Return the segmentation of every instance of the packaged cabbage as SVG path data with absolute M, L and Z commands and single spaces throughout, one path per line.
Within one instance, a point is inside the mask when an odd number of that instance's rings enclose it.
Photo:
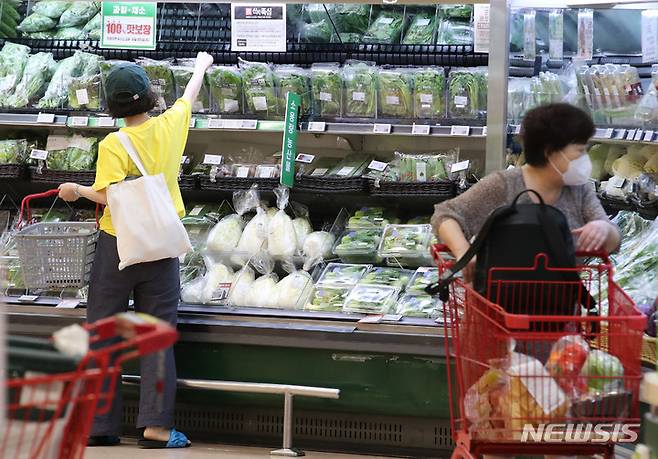
M 229 298 L 228 302 L 229 306 L 240 307 L 249 306 L 250 295 L 252 295 L 253 285 L 255 281 L 255 273 L 249 266 L 245 266 L 240 271 L 236 273 L 229 294 Z
M 415 295 L 405 294 L 397 303 L 395 313 L 407 317 L 430 318 L 435 318 L 441 316 L 439 309 L 440 304 L 439 300 L 429 295 L 424 294 L 420 295 Z
M 161 61 L 145 58 L 136 59 L 136 63 L 142 67 L 146 73 L 151 83 L 151 86 L 157 97 L 157 102 L 156 109 L 163 111 L 172 106 L 176 100 L 176 86 L 171 68 L 172 66 L 170 60 Z
M 230 214 L 219 221 L 209 233 L 206 245 L 208 250 L 219 252 L 232 252 L 237 246 L 243 233 L 244 225 L 244 221 L 242 217 L 236 214 Z
M 377 252 L 381 239 L 382 233 L 381 229 L 349 229 L 344 232 L 338 240 L 336 247 L 334 248 L 334 252 L 344 263 L 380 263 L 382 259 L 378 256 Z
M 101 24 L 101 13 L 99 12 L 88 22 L 87 22 L 83 28 L 84 31 L 90 34 L 93 32 L 97 32 L 100 33 Z
M 445 72 L 442 67 L 425 67 L 412 70 L 412 75 L 414 91 L 414 118 L 444 118 L 446 114 L 446 104 L 445 97 L 446 81 Z
M 276 91 L 274 76 L 270 65 L 265 63 L 257 62 L 250 62 L 239 58 L 239 66 L 242 76 L 246 108 L 249 113 L 270 116 L 278 114 L 278 101 Z
M 311 68 L 312 85 L 314 109 L 313 111 L 315 115 L 320 116 L 338 117 L 342 115 L 343 83 L 339 64 L 333 63 L 322 63 L 320 64 L 313 64 Z
M 470 23 L 469 23 L 444 19 L 439 22 L 436 45 L 473 45 L 473 28 Z
M 13 91 L 16 85 L 21 81 L 25 67 L 29 58 L 30 48 L 26 46 L 16 44 L 9 42 L 5 42 L 0 53 L 0 106 L 7 106 L 6 101 L 9 96 Z
M 372 267 L 358 283 L 368 285 L 383 285 L 397 288 L 403 291 L 409 282 L 414 272 L 410 270 L 396 268 L 382 267 Z
M 184 303 L 191 304 L 203 304 L 203 291 L 205 283 L 205 279 L 203 275 L 195 279 L 183 284 L 181 287 L 181 299 Z
M 276 307 L 284 309 L 293 309 L 298 310 L 303 309 L 308 302 L 313 292 L 313 280 L 309 274 L 303 271 L 295 271 L 279 281 L 276 287 L 277 296 L 276 301 Z
M 343 307 L 343 311 L 349 313 L 376 314 L 386 314 L 394 307 L 398 297 L 399 289 L 393 287 L 381 286 L 358 285 L 351 290 L 346 299 Z
M 412 294 L 425 294 L 425 288 L 433 284 L 437 283 L 439 279 L 438 270 L 437 268 L 427 267 L 419 267 L 414 274 L 407 288 L 407 293 Z
M 56 64 L 51 53 L 40 52 L 32 55 L 28 58 L 21 80 L 16 86 L 13 94 L 7 98 L 6 106 L 14 108 L 21 108 L 27 106 L 44 95 L 47 84 L 56 68 Z
M 473 119 L 478 118 L 480 111 L 481 93 L 483 89 L 481 86 L 481 80 L 477 75 L 475 69 L 460 69 L 450 71 L 448 87 L 448 115 L 454 118 Z
M 277 303 L 278 297 L 276 288 L 278 279 L 275 274 L 268 274 L 260 277 L 252 284 L 252 289 L 247 299 L 248 305 L 252 307 L 275 308 L 277 307 Z
M 277 198 L 277 204 L 278 212 L 269 220 L 267 244 L 268 252 L 274 259 L 287 260 L 291 259 L 297 250 L 297 241 L 295 228 L 292 220 L 285 211 L 289 201 L 289 188 L 280 185 L 275 191 Z
M 278 82 L 279 94 L 279 107 L 280 113 L 285 113 L 286 101 L 287 92 L 293 92 L 301 97 L 302 102 L 301 115 L 309 115 L 312 107 L 312 99 L 310 77 L 310 72 L 306 69 L 293 65 L 278 65 L 274 67 L 274 73 Z
M 53 170 L 76 171 L 89 171 L 94 169 L 97 153 L 98 139 L 94 137 L 87 137 L 76 134 L 71 136 L 53 135 L 49 135 L 45 149 L 49 152 L 46 161 L 46 168 Z
M 388 257 L 417 258 L 426 256 L 429 251 L 429 242 L 431 234 L 431 225 L 387 225 L 384 230 L 379 251 L 379 255 L 383 257 Z
M 378 75 L 377 70 L 373 63 L 350 61 L 343 68 L 343 78 L 345 86 L 344 92 L 345 96 L 345 116 L 352 117 L 360 117 L 375 118 L 377 114 L 377 87 Z
M 23 139 L 16 140 L 0 140 L 0 164 L 22 164 L 26 161 L 28 144 L 27 140 Z
M 600 181 L 606 178 L 607 174 L 604 167 L 605 161 L 608 155 L 609 146 L 602 144 L 595 144 L 588 150 L 588 154 L 590 158 L 592 165 L 592 169 L 591 178 Z
M 624 368 L 618 357 L 601 350 L 595 349 L 590 351 L 581 372 L 581 376 L 586 379 L 589 390 L 592 394 L 604 395 L 620 391 L 624 389 Z
M 241 236 L 234 255 L 231 259 L 234 264 L 239 265 L 243 265 L 247 263 L 251 257 L 262 251 L 266 251 L 268 247 L 268 239 L 270 218 L 265 210 L 259 208 L 256 215 L 247 223 Z
M 333 246 L 335 242 L 335 236 L 329 232 L 323 231 L 317 231 L 310 234 L 305 238 L 302 252 L 305 260 L 304 263 L 304 269 L 309 270 L 318 263 L 326 259 L 331 256 Z
M 237 66 L 212 66 L 207 72 L 208 83 L 211 96 L 212 112 L 222 114 L 243 113 L 243 85 L 242 76 Z
M 49 17 L 38 13 L 34 13 L 27 16 L 17 27 L 18 30 L 24 33 L 42 32 L 54 29 L 57 24 L 57 22 Z
M 311 224 L 306 217 L 298 217 L 293 220 L 293 225 L 295 232 L 297 244 L 297 252 L 302 253 L 304 245 L 306 239 L 313 231 Z
M 221 263 L 217 263 L 209 266 L 204 278 L 204 283 L 201 298 L 203 304 L 226 304 L 228 301 L 228 295 L 234 279 L 234 273 L 231 268 Z
M 65 11 L 70 7 L 73 2 L 56 0 L 43 0 L 35 2 L 32 8 L 32 13 L 40 14 L 41 15 L 46 16 L 52 19 L 58 20 Z
M 99 12 L 100 6 L 100 2 L 90 1 L 79 1 L 73 1 L 71 6 L 63 13 L 59 19 L 58 28 L 66 28 L 70 27 L 83 26 L 93 18 Z
M 364 275 L 371 267 L 371 265 L 343 264 L 338 263 L 329 263 L 318 280 L 317 285 L 328 286 L 340 286 L 344 287 L 354 285 L 358 283 Z
M 193 74 L 194 68 L 193 62 L 187 62 L 183 61 L 180 65 L 173 66 L 172 70 L 176 87 L 176 93 L 182 95 Z M 197 97 L 192 106 L 193 113 L 204 113 L 208 111 L 210 107 L 209 98 L 210 100 L 210 94 L 207 74 L 204 78 L 203 84 Z
M 69 88 L 73 79 L 82 73 L 83 61 L 79 50 L 71 56 L 62 60 L 58 63 L 55 71 L 46 90 L 45 94 L 38 103 L 36 107 L 51 109 L 63 107 L 66 102 Z
M 344 303 L 352 287 L 316 286 L 310 300 L 305 307 L 306 310 L 320 312 L 338 312 L 342 311 Z
M 413 96 L 412 98 L 413 85 L 412 74 L 409 68 L 392 68 L 388 69 L 380 69 L 379 74 L 379 113 L 381 117 L 409 118 L 413 116 Z
M 413 17 L 413 18 L 402 41 L 402 44 L 411 45 L 422 45 L 424 44 L 429 45 L 433 43 L 435 24 L 435 14 L 430 12 L 420 12 Z
M 403 26 L 404 20 L 404 12 L 396 10 L 388 10 L 382 11 L 378 17 L 371 23 L 363 38 L 364 43 L 372 43 L 393 44 L 398 43 Z
M 469 4 L 456 4 L 452 5 L 439 5 L 439 10 L 442 17 L 447 18 L 465 21 L 470 21 L 473 15 L 473 5 Z
M 367 228 L 374 229 L 382 229 L 391 222 L 387 210 L 381 207 L 364 207 L 354 212 L 355 213 L 348 219 L 348 229 L 355 229 Z

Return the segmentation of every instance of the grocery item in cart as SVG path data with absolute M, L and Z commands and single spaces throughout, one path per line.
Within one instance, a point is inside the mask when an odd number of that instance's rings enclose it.
M 318 280 L 316 285 L 329 286 L 337 286 L 339 287 L 352 286 L 358 283 L 365 274 L 371 267 L 370 265 L 344 264 L 338 263 L 329 263 Z
M 342 116 L 343 110 L 342 104 L 343 100 L 343 87 L 342 74 L 339 63 L 317 63 L 312 65 L 311 69 L 313 100 L 314 107 L 313 113 L 318 116 L 322 116 L 337 117 Z
M 377 114 L 377 86 L 378 77 L 377 70 L 373 63 L 354 61 L 349 61 L 343 68 L 343 78 L 345 85 L 344 96 L 345 94 L 345 116 L 352 117 L 362 117 L 375 118 Z
M 208 84 L 210 89 L 211 97 L 212 112 L 223 114 L 239 114 L 243 112 L 243 87 L 242 76 L 237 66 L 211 66 L 207 71 Z
M 156 95 L 156 109 L 163 111 L 172 106 L 176 100 L 176 86 L 172 70 L 172 60 L 165 60 L 161 61 L 145 58 L 136 59 L 136 63 L 142 67 L 146 73 L 151 83 L 151 86 Z
M 617 357 L 598 349 L 594 349 L 589 353 L 585 362 L 582 368 L 581 376 L 586 378 L 590 393 L 599 395 L 603 395 L 623 390 L 624 388 L 624 368 L 620 361 Z
M 332 286 L 316 285 L 310 301 L 306 305 L 305 309 L 310 311 L 327 312 L 341 312 L 345 301 L 352 287 L 336 287 Z
M 429 251 L 429 242 L 431 235 L 431 225 L 386 225 L 379 248 L 379 255 L 383 257 L 408 258 L 421 258 L 425 257 Z
M 382 233 L 381 229 L 356 228 L 358 229 L 348 229 L 339 237 L 337 245 L 334 248 L 334 252 L 344 263 L 378 263 L 382 261 L 377 252 L 381 239 Z
M 379 115 L 383 117 L 404 118 L 409 118 L 413 116 L 413 81 L 412 77 L 413 69 L 405 68 L 382 68 L 379 72 L 379 95 L 378 106 Z
M 445 96 L 446 84 L 445 70 L 441 67 L 425 67 L 413 69 L 412 75 L 414 92 L 414 99 L 413 103 L 414 109 L 414 118 L 420 119 L 425 118 L 443 118 L 446 114 L 446 100 Z
M 569 335 L 561 338 L 553 344 L 548 360 L 545 365 L 547 370 L 565 392 L 569 396 L 573 398 L 587 392 L 587 381 L 580 375 L 590 351 L 587 342 L 579 335 Z
M 370 25 L 363 38 L 364 43 L 374 43 L 391 44 L 398 43 L 400 38 L 404 22 L 404 15 L 402 11 L 395 9 L 383 10 Z
M 382 285 L 389 286 L 404 290 L 410 279 L 413 274 L 413 271 L 399 268 L 379 267 L 372 267 L 360 281 L 359 284 L 372 285 Z
M 430 318 L 436 318 L 440 317 L 441 313 L 439 310 L 440 303 L 438 299 L 432 296 L 424 294 L 419 295 L 406 294 L 399 299 L 394 313 L 407 317 Z
M 399 294 L 399 289 L 394 287 L 367 285 L 356 285 L 349 294 L 345 301 L 343 308 L 344 312 L 352 313 L 373 314 L 386 314 L 394 307 Z
M 239 58 L 239 66 L 243 81 L 243 86 L 247 112 L 264 116 L 272 116 L 278 114 L 278 101 L 276 93 L 274 74 L 270 65 L 266 63 L 258 62 L 250 62 Z

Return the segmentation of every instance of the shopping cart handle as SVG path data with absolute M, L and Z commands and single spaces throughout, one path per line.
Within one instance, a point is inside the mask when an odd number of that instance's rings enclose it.
M 609 258 L 609 254 L 606 250 L 590 251 L 584 251 L 576 250 L 576 256 L 580 258 L 598 258 L 604 261 L 606 264 L 610 262 Z
M 29 221 L 31 217 L 30 209 L 29 204 L 31 200 L 50 197 L 59 194 L 59 189 L 53 189 L 45 192 L 34 194 L 29 195 L 25 196 L 21 202 L 19 217 L 17 225 L 20 229 L 21 224 L 25 221 Z M 27 218 L 23 219 L 25 212 L 27 214 Z

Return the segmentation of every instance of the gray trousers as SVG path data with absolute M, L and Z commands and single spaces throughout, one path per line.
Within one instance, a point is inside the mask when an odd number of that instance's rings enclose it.
M 130 266 L 121 271 L 117 270 L 119 261 L 116 238 L 102 231 L 97 244 L 90 280 L 87 307 L 87 322 L 93 322 L 128 310 L 129 294 L 133 294 L 135 311 L 151 315 L 176 326 L 180 290 L 179 259 L 167 259 Z M 164 394 L 157 394 L 156 383 L 159 379 L 158 368 L 163 356 L 155 354 L 141 358 L 140 367 L 141 378 L 139 412 L 137 423 L 138 428 L 153 426 L 168 428 L 173 427 L 173 422 L 176 388 L 176 370 L 173 349 L 169 348 L 164 352 Z M 98 436 L 102 435 L 115 436 L 120 435 L 123 409 L 119 381 L 110 411 L 106 414 L 95 417 L 90 435 Z

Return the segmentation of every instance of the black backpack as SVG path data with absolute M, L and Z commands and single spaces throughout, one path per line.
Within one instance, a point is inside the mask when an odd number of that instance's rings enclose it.
M 541 196 L 535 190 L 526 190 L 518 194 L 511 204 L 494 210 L 488 218 L 466 254 L 456 262 L 453 268 L 444 274 L 438 283 L 427 287 L 427 292 L 433 294 L 439 293 L 443 302 L 448 300 L 448 287 L 456 274 L 464 268 L 473 257 L 477 256 L 473 285 L 476 291 L 491 301 L 503 307 L 507 312 L 515 314 L 572 316 L 580 314 L 579 304 L 591 313 L 597 304 L 582 283 L 577 271 L 554 270 L 557 268 L 576 268 L 576 260 L 574 242 L 564 214 L 559 209 L 545 204 Z M 539 204 L 518 204 L 519 198 L 526 193 L 534 193 L 539 199 Z M 546 254 L 538 258 L 537 254 Z

